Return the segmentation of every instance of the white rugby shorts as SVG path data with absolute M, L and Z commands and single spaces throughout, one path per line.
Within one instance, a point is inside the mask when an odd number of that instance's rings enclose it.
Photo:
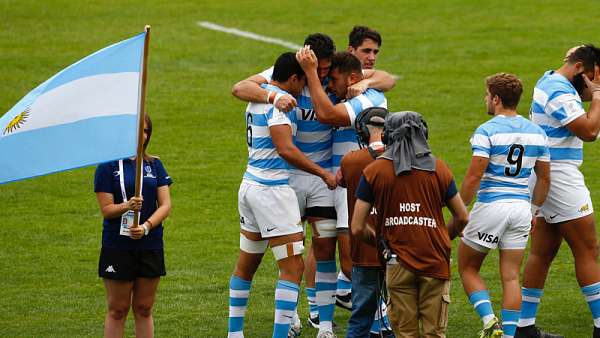
M 349 229 L 349 221 L 347 199 L 347 189 L 342 187 L 337 187 L 334 192 L 335 196 L 334 200 L 337 217 L 337 222 L 336 229 Z
M 570 165 L 558 165 L 552 162 L 550 177 L 551 182 L 549 191 L 546 199 L 544 203 L 541 207 L 540 213 L 544 218 L 547 223 L 558 223 L 580 218 L 589 215 L 593 213 L 593 207 L 590 193 L 585 184 L 584 177 L 577 167 Z M 533 193 L 536 178 L 533 172 L 529 182 L 530 192 Z
M 334 207 L 334 191 L 329 189 L 325 183 L 320 177 L 313 175 L 292 174 L 289 179 L 289 183 L 296 195 L 301 216 L 304 217 L 306 213 L 306 208 L 317 207 Z
M 525 249 L 527 245 L 532 219 L 530 202 L 522 200 L 501 200 L 489 203 L 475 203 L 470 215 L 470 219 L 467 225 L 463 231 L 463 242 L 476 250 L 481 251 L 477 246 L 483 247 L 489 249 Z M 475 242 L 475 246 L 469 245 Z
M 255 233 L 260 233 L 263 238 L 267 238 L 286 235 L 303 232 L 296 195 L 292 188 L 288 185 L 267 186 L 244 179 L 241 184 L 238 194 L 238 207 L 240 218 L 240 227 L 244 230 Z

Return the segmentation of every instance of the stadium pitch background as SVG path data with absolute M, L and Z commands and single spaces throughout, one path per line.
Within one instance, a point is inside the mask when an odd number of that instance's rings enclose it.
M 0 114 L 4 113 L 31 89 L 68 65 L 97 50 L 141 32 L 145 24 L 153 25 L 150 47 L 147 109 L 155 124 L 149 151 L 160 156 L 174 182 L 172 189 L 173 210 L 165 225 L 165 251 L 168 275 L 161 281 L 154 312 L 157 337 L 221 337 L 226 336 L 228 281 L 238 250 L 237 190 L 246 162 L 244 104 L 229 94 L 233 83 L 266 68 L 287 48 L 201 28 L 198 21 L 208 21 L 300 44 L 307 34 L 319 31 L 333 36 L 339 51 L 346 48 L 348 33 L 354 24 L 366 24 L 382 33 L 383 43 L 376 67 L 401 76 L 394 89 L 386 94 L 391 111 L 414 110 L 423 113 L 430 127 L 431 146 L 435 154 L 447 162 L 460 183 L 470 160 L 469 135 L 485 119 L 484 76 L 501 71 L 516 73 L 524 82 L 525 90 L 518 112 L 527 115 L 535 82 L 546 70 L 558 67 L 567 48 L 586 42 L 600 44 L 598 26 L 599 1 L 486 1 L 392 1 L 370 2 L 349 1 L 325 5 L 318 1 L 286 2 L 277 1 L 165 2 L 98 1 L 94 2 L 0 0 Z M 93 191 L 93 167 L 0 186 L 0 337 L 101 337 L 105 310 L 105 293 L 97 272 L 102 220 Z M 591 315 L 575 280 L 572 256 L 564 243 L 549 274 L 538 318 L 539 326 L 572 337 L 589 337 L 592 330 Z M 277 274 L 271 253 L 267 255 L 255 279 L 246 319 L 246 337 L 270 337 L 273 318 L 273 290 Z M 464 294 L 454 263 L 448 337 L 474 337 L 481 324 Z M 585 144 L 583 171 L 594 202 L 600 209 L 599 152 L 597 144 Z M 487 261 L 482 273 L 489 286 L 494 306 L 499 311 L 500 293 L 495 252 Z M 337 309 L 338 336 L 343 336 L 348 313 Z M 300 314 L 306 319 L 306 297 L 301 293 Z M 313 337 L 317 332 L 304 328 L 303 337 Z M 130 314 L 126 333 L 132 337 L 132 318 Z

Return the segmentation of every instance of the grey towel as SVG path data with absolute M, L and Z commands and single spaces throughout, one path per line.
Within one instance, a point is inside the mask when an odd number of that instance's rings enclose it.
M 405 112 L 391 113 L 386 117 L 384 129 L 388 137 L 387 142 L 386 149 L 381 156 L 385 158 L 393 161 L 395 172 L 397 176 L 405 172 L 410 172 L 413 168 L 430 171 L 435 171 L 435 167 L 436 159 L 431 153 L 427 140 L 427 127 L 425 122 L 419 113 L 410 111 L 403 111 Z

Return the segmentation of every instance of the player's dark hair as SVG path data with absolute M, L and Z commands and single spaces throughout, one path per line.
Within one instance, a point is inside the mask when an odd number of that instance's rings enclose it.
M 354 55 L 348 52 L 338 52 L 333 56 L 332 61 L 331 70 L 338 69 L 339 73 L 348 74 L 353 72 L 358 73 L 362 73 L 362 67 L 359 59 Z
M 488 90 L 492 96 L 498 95 L 504 107 L 508 109 L 516 109 L 520 100 L 523 89 L 522 82 L 515 75 L 506 73 L 497 73 L 486 78 L 486 85 Z
M 352 31 L 349 34 L 349 45 L 353 47 L 353 48 L 357 48 L 363 43 L 365 39 L 370 39 L 376 42 L 380 47 L 382 43 L 381 35 L 377 31 L 365 26 L 357 26 L 359 25 L 353 27 Z
M 567 58 L 567 62 L 570 64 L 574 64 L 581 61 L 586 72 L 594 70 L 594 65 L 596 64 L 600 65 L 600 48 L 595 47 L 593 44 L 586 44 L 573 51 Z
M 319 60 L 332 58 L 335 52 L 336 48 L 332 38 L 325 34 L 319 33 L 314 33 L 307 36 L 304 42 L 304 45 L 310 45 L 311 49 Z
M 274 65 L 272 80 L 283 83 L 287 81 L 292 75 L 296 74 L 300 80 L 302 78 L 305 76 L 305 72 L 301 67 L 296 58 L 295 53 L 291 52 L 285 52 L 278 57 Z

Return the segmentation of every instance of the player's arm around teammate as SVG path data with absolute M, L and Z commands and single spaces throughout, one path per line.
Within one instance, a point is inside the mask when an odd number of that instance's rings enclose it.
M 123 337 L 126 317 L 131 307 L 134 312 L 136 337 L 153 337 L 154 331 L 152 312 L 160 277 L 165 275 L 165 271 L 162 235 L 163 231 L 162 222 L 169 214 L 171 206 L 169 187 L 171 180 L 159 159 L 146 155 L 145 151 L 152 133 L 152 124 L 147 114 L 144 129 L 144 153 L 142 197 L 138 198 L 134 197 L 135 175 L 135 160 L 128 159 L 101 164 L 96 169 L 94 188 L 101 212 L 104 218 L 102 245 L 98 270 L 99 276 L 103 278 L 108 308 L 105 320 L 104 337 Z M 122 222 L 133 218 L 133 212 L 140 212 L 140 226 L 133 228 L 127 228 L 127 222 L 124 227 Z
M 353 109 L 352 103 L 348 102 L 333 103 L 325 92 L 320 84 L 317 71 L 318 61 L 316 56 L 308 45 L 298 51 L 296 55 L 307 76 L 307 83 L 311 94 L 311 98 L 317 114 L 317 119 L 323 123 L 335 126 L 352 126 L 356 117 L 365 109 L 377 105 L 372 101 L 381 102 L 386 105 L 385 99 L 381 93 L 375 90 L 361 94 L 368 99 L 364 101 L 371 101 L 370 105 L 361 105 L 362 101 L 357 98 L 353 99 L 360 105 L 360 109 Z M 330 72 L 330 80 L 328 86 L 332 93 L 339 99 L 346 98 L 350 86 L 355 84 L 364 79 L 360 62 L 354 55 L 345 52 L 334 55 L 334 60 L 337 65 L 332 68 Z
M 301 170 L 305 171 L 321 178 L 328 187 L 330 189 L 335 189 L 336 185 L 337 185 L 335 176 L 331 172 L 324 169 L 306 157 L 296 146 L 293 142 L 291 127 L 288 125 L 278 125 L 270 128 L 271 136 L 276 149 L 280 156 L 285 159 L 288 163 Z

